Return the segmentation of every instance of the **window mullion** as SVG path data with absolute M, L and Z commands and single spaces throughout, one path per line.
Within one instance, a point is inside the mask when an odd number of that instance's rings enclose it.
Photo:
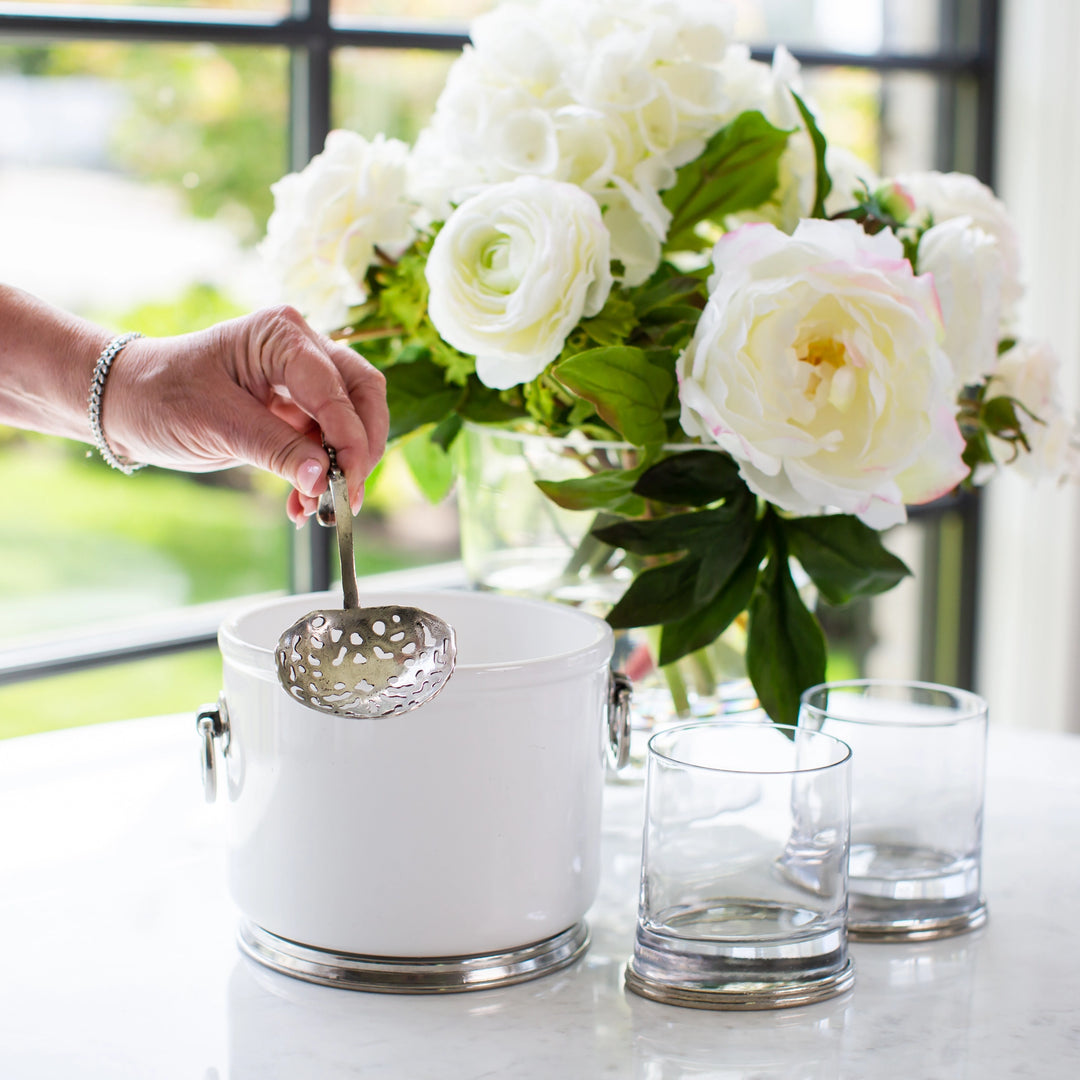
M 290 55 L 289 168 L 299 171 L 322 149 L 330 127 L 331 91 L 330 0 L 293 0 L 292 13 L 296 18 L 305 20 L 309 32 L 304 42 L 293 47 Z M 324 529 L 311 519 L 303 529 L 293 533 L 289 584 L 294 592 L 322 591 L 330 587 L 332 530 Z

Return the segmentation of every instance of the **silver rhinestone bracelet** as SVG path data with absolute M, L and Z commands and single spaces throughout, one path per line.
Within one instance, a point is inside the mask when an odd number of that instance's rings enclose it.
M 102 397 L 106 380 L 111 366 L 117 355 L 131 341 L 144 335 L 138 332 L 129 332 L 117 336 L 109 342 L 97 360 L 90 388 L 88 404 L 88 415 L 94 445 L 102 458 L 109 466 L 129 476 L 145 466 L 124 461 L 116 455 L 108 443 L 102 427 Z

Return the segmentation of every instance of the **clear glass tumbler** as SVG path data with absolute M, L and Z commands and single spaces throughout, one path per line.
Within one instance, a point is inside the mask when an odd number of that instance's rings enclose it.
M 971 930 L 985 922 L 986 908 L 981 889 L 981 861 L 987 710 L 985 700 L 968 691 L 927 683 L 868 679 L 822 684 L 803 693 L 799 728 L 832 734 L 852 747 L 852 837 L 849 870 L 849 933 L 859 940 L 926 940 Z
M 653 1000 L 702 1008 L 754 1009 L 802 1005 L 841 993 L 853 983 L 853 969 L 847 954 L 846 918 L 851 754 L 845 743 L 828 735 L 758 720 L 694 722 L 664 729 L 649 740 L 640 900 L 634 954 L 626 972 L 627 988 Z

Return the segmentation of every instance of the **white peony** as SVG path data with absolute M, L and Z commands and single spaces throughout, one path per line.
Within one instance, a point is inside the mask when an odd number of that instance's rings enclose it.
M 869 237 L 854 222 L 806 220 L 789 236 L 766 224 L 744 226 L 721 239 L 714 249 L 710 297 L 691 343 L 678 362 L 682 426 L 688 434 L 712 440 L 732 454 L 751 489 L 783 509 L 806 516 L 831 507 L 855 515 L 875 529 L 906 520 L 905 504 L 926 502 L 947 492 L 968 473 L 961 459 L 964 445 L 956 420 L 949 361 L 940 344 L 941 324 L 931 278 L 915 276 L 896 237 L 887 231 Z
M 945 330 L 944 346 L 953 366 L 955 391 L 978 382 L 996 365 L 1004 264 L 997 241 L 965 217 L 957 217 L 934 226 L 924 233 L 919 244 L 917 265 L 919 272 L 932 274 L 940 304 Z
M 459 351 L 476 356 L 477 374 L 484 384 L 502 390 L 535 378 L 561 351 L 567 336 L 581 318 L 598 314 L 612 287 L 609 238 L 596 202 L 575 185 L 532 177 L 520 177 L 514 181 L 494 185 L 465 201 L 452 213 L 434 241 L 425 270 L 429 287 L 428 313 L 440 336 Z
M 996 239 L 1003 261 L 1002 300 L 1002 317 L 1007 326 L 1015 319 L 1016 307 L 1023 294 L 1019 238 L 1015 224 L 1004 205 L 987 186 L 970 175 L 958 173 L 923 172 L 900 175 L 895 179 L 912 197 L 918 209 L 938 224 L 959 217 L 969 217 L 974 226 Z
M 999 465 L 1013 463 L 1020 472 L 1031 479 L 1075 479 L 1080 473 L 1076 428 L 1062 408 L 1058 357 L 1047 344 L 1040 342 L 1024 342 L 1015 346 L 1003 355 L 988 384 L 986 400 L 1004 396 L 1015 398 L 1023 407 L 1016 410 L 1021 427 L 1031 449 L 1029 453 L 1020 448 L 1019 455 L 1006 440 L 990 438 L 991 451 Z
M 260 252 L 278 278 L 285 299 L 297 307 L 318 330 L 338 328 L 347 321 L 349 309 L 367 300 L 366 274 L 380 252 L 394 259 L 410 246 L 416 236 L 412 222 L 416 207 L 406 197 L 408 148 L 403 142 L 378 135 L 370 142 L 355 133 L 340 130 L 329 133 L 323 152 L 313 158 L 302 172 L 286 175 L 272 186 L 275 205 Z

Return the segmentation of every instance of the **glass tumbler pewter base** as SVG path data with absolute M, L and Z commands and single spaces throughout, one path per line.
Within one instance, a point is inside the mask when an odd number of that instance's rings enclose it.
M 853 940 L 889 942 L 930 940 L 965 933 L 984 924 L 988 914 L 981 886 L 981 858 L 987 716 L 986 702 L 973 693 L 949 687 L 915 682 L 866 679 L 824 684 L 803 693 L 799 727 L 832 734 L 852 747 L 852 815 L 849 878 L 848 933 Z
M 817 933 L 801 942 L 788 936 L 800 913 L 794 910 L 767 909 L 758 901 L 751 900 L 712 910 L 680 913 L 676 920 L 681 934 L 663 934 L 638 926 L 634 955 L 626 967 L 625 981 L 628 989 L 639 995 L 666 1004 L 718 1010 L 755 1010 L 802 1006 L 835 997 L 854 985 L 854 966 L 847 954 L 843 927 L 824 934 Z M 787 936 L 783 945 L 767 941 L 770 923 L 777 937 Z M 740 926 L 755 939 L 749 946 L 745 937 L 732 936 Z M 715 932 L 725 935 L 722 940 L 711 940 Z
M 757 720 L 689 723 L 660 731 L 649 742 L 641 895 L 634 952 L 626 971 L 626 986 L 631 992 L 663 1003 L 710 1009 L 770 1009 L 805 1005 L 841 994 L 852 986 L 855 972 L 847 953 L 846 916 L 850 751 L 839 739 Z

